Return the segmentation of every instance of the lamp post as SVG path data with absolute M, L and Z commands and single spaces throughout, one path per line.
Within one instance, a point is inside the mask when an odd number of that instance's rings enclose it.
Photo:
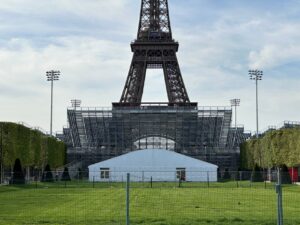
M 50 81 L 51 83 L 51 101 L 50 118 L 50 136 L 52 136 L 52 132 L 53 116 L 53 83 L 54 81 L 58 81 L 59 80 L 60 72 L 61 71 L 57 71 L 51 70 L 52 71 L 47 71 L 46 73 L 47 81 Z
M 258 110 L 258 81 L 262 80 L 263 75 L 263 71 L 259 70 L 249 70 L 250 81 L 251 80 L 255 80 L 256 86 L 256 138 L 258 138 L 259 127 Z

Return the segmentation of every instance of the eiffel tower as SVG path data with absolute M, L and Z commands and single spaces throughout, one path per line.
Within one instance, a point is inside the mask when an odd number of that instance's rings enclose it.
M 173 40 L 167 0 L 141 0 L 142 2 L 137 38 L 131 45 L 133 56 L 127 79 L 120 101 L 112 104 L 112 108 L 69 108 L 67 112 L 69 127 L 64 129 L 63 139 L 68 146 L 68 162 L 80 162 L 84 167 L 93 163 L 112 158 L 135 150 L 157 148 L 167 149 L 216 164 L 224 168 L 237 168 L 239 144 L 245 141 L 244 128 L 237 130 L 230 127 L 232 114 L 232 109 L 225 107 L 199 107 L 197 103 L 190 102 L 181 74 L 176 54 L 178 50 L 179 44 Z M 142 103 L 142 97 L 147 69 L 162 69 L 168 96 L 168 103 Z
M 163 69 L 165 82 L 169 104 L 174 105 L 189 105 L 190 101 L 183 81 L 176 54 L 178 52 L 179 44 L 173 40 L 169 14 L 168 4 L 168 0 L 142 0 L 140 18 L 137 36 L 137 38 L 131 45 L 133 56 L 127 79 L 120 101 L 120 106 L 138 106 L 141 104 L 144 87 L 146 72 L 147 69 Z

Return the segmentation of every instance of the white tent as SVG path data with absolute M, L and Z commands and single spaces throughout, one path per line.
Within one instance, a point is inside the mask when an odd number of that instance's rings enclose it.
M 140 182 L 153 180 L 154 181 L 177 181 L 180 179 L 186 181 L 202 182 L 206 181 L 215 182 L 217 181 L 217 170 L 218 166 L 196 159 L 168 150 L 156 149 L 149 149 L 147 150 L 141 150 L 128 153 L 105 161 L 94 164 L 89 166 L 89 180 L 98 182 L 103 181 L 121 182 L 126 180 L 126 174 L 130 172 L 131 180 L 132 181 Z

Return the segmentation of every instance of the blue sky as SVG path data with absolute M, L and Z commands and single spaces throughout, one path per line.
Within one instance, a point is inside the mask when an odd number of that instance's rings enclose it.
M 60 81 L 55 84 L 54 130 L 59 131 L 67 123 L 66 109 L 70 104 L 70 100 L 75 98 L 83 100 L 83 106 L 109 106 L 120 98 L 126 78 L 132 55 L 129 44 L 136 36 L 139 14 L 140 0 L 115 0 L 111 1 L 97 0 L 1 0 L 0 9 L 0 121 L 20 121 L 49 130 L 49 117 L 50 87 L 45 77 L 45 71 L 58 68 L 62 73 Z M 249 80 L 247 72 L 250 67 L 264 70 L 264 79 L 259 83 L 260 105 L 260 131 L 271 125 L 277 125 L 285 120 L 300 121 L 300 95 L 298 94 L 300 85 L 299 73 L 300 67 L 300 1 L 292 0 L 169 0 L 173 37 L 180 42 L 178 57 L 186 87 L 191 100 L 205 106 L 228 106 L 230 98 L 241 98 L 241 105 L 238 109 L 238 124 L 244 124 L 246 130 L 255 130 L 255 84 Z M 167 101 L 162 72 L 155 70 L 147 72 L 144 101 Z

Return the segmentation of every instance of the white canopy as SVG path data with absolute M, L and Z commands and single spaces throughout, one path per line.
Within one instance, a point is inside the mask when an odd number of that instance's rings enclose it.
M 207 181 L 208 178 L 211 181 L 217 181 L 217 170 L 218 166 L 168 150 L 156 149 L 149 149 L 145 150 L 141 150 L 128 153 L 105 161 L 94 164 L 89 166 L 89 172 L 90 180 L 99 181 L 106 180 L 119 181 L 125 177 L 126 173 L 131 173 L 136 181 L 148 180 L 151 178 L 163 181 L 174 181 L 178 176 L 178 171 L 184 171 L 185 180 L 190 181 Z M 105 169 L 108 174 L 107 176 L 101 175 L 101 174 Z

